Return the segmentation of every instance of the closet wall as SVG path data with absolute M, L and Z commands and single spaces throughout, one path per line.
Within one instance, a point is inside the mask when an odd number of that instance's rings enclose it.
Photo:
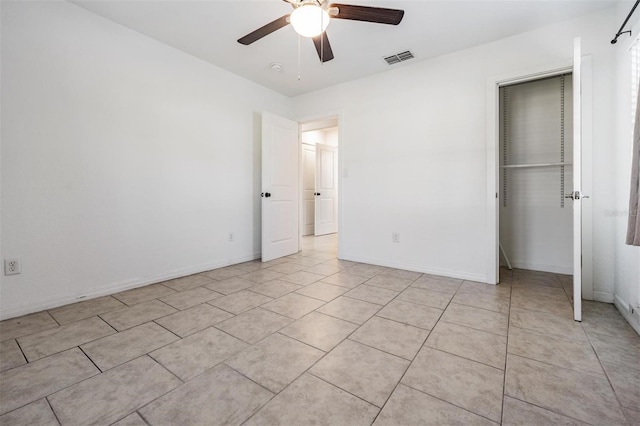
M 500 89 L 500 161 L 501 165 L 500 194 L 500 241 L 513 267 L 542 271 L 572 274 L 572 206 L 572 201 L 564 198 L 564 194 L 571 192 L 573 183 L 572 174 L 572 82 L 571 74 L 504 87 Z M 561 167 L 558 163 L 570 163 Z

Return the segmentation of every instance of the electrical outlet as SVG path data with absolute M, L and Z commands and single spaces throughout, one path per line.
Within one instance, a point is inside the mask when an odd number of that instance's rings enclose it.
M 13 258 L 15 259 L 5 259 L 4 262 L 4 274 L 8 276 L 9 275 L 13 275 L 22 273 L 21 272 L 21 268 L 20 259 L 19 259 Z
M 397 243 L 401 242 L 400 241 L 400 238 L 399 233 L 395 232 L 393 233 L 392 234 L 392 242 Z
M 235 241 L 235 236 L 233 232 L 231 233 L 229 233 L 228 241 L 231 242 Z

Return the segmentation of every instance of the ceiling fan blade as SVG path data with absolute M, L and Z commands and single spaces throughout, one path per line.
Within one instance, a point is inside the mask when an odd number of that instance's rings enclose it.
M 240 44 L 247 45 L 251 44 L 256 41 L 264 37 L 289 24 L 288 17 L 289 19 L 289 13 L 267 24 L 237 40 Z
M 326 32 L 324 32 L 320 35 L 312 38 L 317 51 L 319 58 L 322 63 L 330 61 L 334 59 L 333 52 L 327 36 Z
M 404 14 L 404 10 L 383 8 L 374 7 L 339 4 L 331 4 L 328 9 L 335 8 L 339 9 L 337 15 L 332 15 L 333 18 L 361 21 L 384 24 L 397 25 L 402 21 Z

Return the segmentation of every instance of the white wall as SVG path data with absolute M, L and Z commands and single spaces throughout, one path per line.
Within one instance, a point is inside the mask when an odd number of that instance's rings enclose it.
M 20 257 L 23 274 L 3 278 L 0 287 L 0 317 L 4 318 L 74 301 L 79 296 L 93 296 L 254 258 L 260 251 L 260 110 L 288 115 L 289 99 L 66 2 L 2 2 L 2 148 L 2 257 Z M 228 243 L 228 232 L 235 232 L 235 242 Z
M 634 36 L 622 35 L 617 43 L 612 49 L 616 54 L 615 60 L 617 65 L 616 84 L 616 137 L 610 141 L 610 147 L 614 155 L 615 162 L 618 166 L 615 170 L 614 177 L 615 181 L 615 201 L 606 211 L 601 213 L 605 220 L 611 224 L 615 232 L 611 235 L 615 248 L 614 278 L 615 286 L 615 303 L 618 308 L 634 326 L 640 334 L 640 315 L 632 316 L 628 310 L 629 304 L 640 306 L 640 248 L 624 245 L 626 234 L 628 217 L 632 143 L 632 136 L 633 130 L 631 112 L 631 62 L 629 48 L 640 32 L 640 17 L 637 10 L 629 25 Z M 615 32 L 630 10 L 630 5 L 626 4 L 618 6 Z
M 613 97 L 614 53 L 609 43 L 612 29 L 618 25 L 613 8 L 606 11 L 429 60 L 374 76 L 294 98 L 294 109 L 301 117 L 319 115 L 331 111 L 341 111 L 341 164 L 349 176 L 341 180 L 342 199 L 341 256 L 345 258 L 482 281 L 487 277 L 486 248 L 488 244 L 486 226 L 486 87 L 488 78 L 548 64 L 552 65 L 572 59 L 573 36 L 582 36 L 583 52 L 593 57 L 593 103 L 594 177 L 593 204 L 594 212 L 602 212 L 613 203 L 615 162 L 609 146 L 614 129 Z M 613 226 L 594 213 L 594 278 L 597 291 L 613 300 L 614 257 Z M 400 244 L 391 243 L 391 232 L 400 232 Z

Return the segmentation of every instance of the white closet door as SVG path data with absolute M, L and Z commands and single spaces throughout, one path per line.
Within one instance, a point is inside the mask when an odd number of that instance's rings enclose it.
M 314 145 L 304 144 L 302 145 L 303 152 L 303 236 L 313 235 L 315 231 L 315 202 L 316 156 L 316 148 Z
M 323 235 L 337 232 L 337 200 L 338 170 L 337 147 L 321 144 L 316 144 L 316 172 L 315 235 Z
M 581 321 L 582 309 L 581 303 L 582 295 L 582 201 L 584 197 L 582 193 L 582 169 L 581 164 L 582 160 L 581 139 L 582 135 L 581 118 L 581 38 L 574 38 L 573 72 L 573 177 L 573 191 L 569 196 L 573 201 L 573 251 L 574 257 L 573 282 L 574 320 Z

